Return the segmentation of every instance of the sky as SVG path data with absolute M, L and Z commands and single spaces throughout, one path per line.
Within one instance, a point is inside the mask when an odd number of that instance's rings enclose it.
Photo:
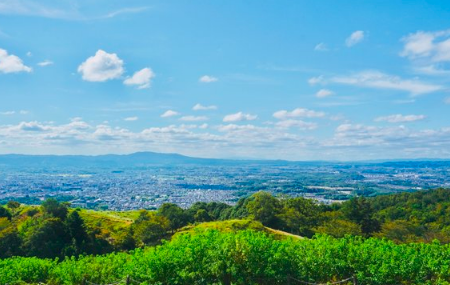
M 196 157 L 307 160 L 362 160 L 385 159 L 450 158 L 450 1 L 350 0 L 293 1 L 283 0 L 212 1 L 132 0 L 0 0 L 0 153 L 45 154 L 126 154 L 140 151 L 173 152 Z

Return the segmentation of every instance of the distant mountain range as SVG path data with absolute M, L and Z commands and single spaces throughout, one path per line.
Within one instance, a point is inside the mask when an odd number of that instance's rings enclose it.
M 123 167 L 140 167 L 156 165 L 172 166 L 181 165 L 228 165 L 251 164 L 278 165 L 307 165 L 330 164 L 363 164 L 368 163 L 391 164 L 399 167 L 414 164 L 423 164 L 424 162 L 434 164 L 450 163 L 448 160 L 430 159 L 398 160 L 385 160 L 369 161 L 349 162 L 327 161 L 295 161 L 273 160 L 239 160 L 223 159 L 201 158 L 190 157 L 174 153 L 139 152 L 125 155 L 117 155 L 113 154 L 92 156 L 84 155 L 30 155 L 14 154 L 0 155 L 0 166 L 21 168 L 26 167 Z

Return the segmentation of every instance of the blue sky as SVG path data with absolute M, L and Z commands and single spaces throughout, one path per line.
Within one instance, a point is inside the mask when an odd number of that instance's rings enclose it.
M 201 1 L 144 1 L 0 0 L 0 153 L 53 154 L 86 154 L 129 153 L 137 151 L 175 152 L 200 157 L 312 160 L 344 160 L 414 158 L 450 158 L 450 4 L 445 1 Z

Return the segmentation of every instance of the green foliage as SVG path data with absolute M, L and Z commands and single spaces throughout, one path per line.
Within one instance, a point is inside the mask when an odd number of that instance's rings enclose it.
M 181 208 L 178 205 L 170 203 L 164 203 L 158 210 L 158 215 L 162 216 L 168 219 L 170 228 L 173 231 L 182 227 L 188 224 L 189 220 L 189 217 L 187 213 Z
M 342 208 L 342 212 L 347 219 L 348 220 L 356 223 L 360 225 L 362 233 L 368 236 L 374 232 L 379 231 L 380 227 L 379 221 L 373 218 L 375 212 L 372 206 L 366 198 L 362 197 L 353 198 L 344 204 Z
M 112 283 L 128 275 L 147 284 L 225 284 L 229 282 L 236 284 L 287 284 L 288 276 L 310 282 L 327 282 L 355 275 L 361 284 L 374 285 L 399 284 L 450 284 L 450 247 L 436 242 L 428 244 L 418 243 L 398 245 L 390 241 L 373 238 L 348 237 L 337 239 L 326 236 L 319 236 L 313 239 L 295 240 L 277 240 L 262 232 L 248 231 L 226 233 L 210 230 L 201 233 L 179 235 L 170 242 L 165 242 L 160 246 L 136 250 L 129 253 L 115 253 L 102 256 L 83 256 L 67 259 L 61 262 L 32 258 L 13 258 L 0 260 L 0 284 L 20 281 L 32 283 L 63 284 L 81 284 L 82 279 L 101 284 Z
M 131 232 L 133 235 L 134 239 L 138 245 L 147 245 L 154 244 L 160 241 L 163 237 L 167 235 L 167 232 L 170 228 L 170 221 L 166 217 L 157 215 L 153 212 L 150 212 L 143 210 L 138 217 L 131 227 Z M 129 239 L 126 243 L 132 243 Z
M 14 210 L 20 207 L 20 203 L 16 201 L 10 200 L 9 202 L 8 200 L 7 206 L 9 209 Z
M 211 216 L 208 213 L 205 209 L 200 209 L 195 213 L 194 218 L 195 222 L 207 222 L 212 220 Z
M 66 218 L 68 211 L 68 205 L 63 203 L 59 203 L 56 199 L 50 198 L 43 202 L 41 206 L 45 214 L 64 220 Z
M 312 200 L 299 197 L 300 198 L 296 198 L 284 199 L 281 201 L 282 205 L 282 209 L 278 215 L 278 217 L 281 221 L 282 225 L 282 229 L 291 233 L 310 237 L 314 235 L 313 228 L 319 224 L 320 220 L 320 209 L 318 205 Z
M 258 192 L 253 195 L 251 200 L 248 202 L 247 207 L 248 212 L 255 220 L 259 221 L 263 224 L 270 227 L 277 227 L 281 224 L 278 216 L 281 212 L 282 206 L 279 200 L 267 192 Z
M 63 257 L 63 250 L 66 244 L 70 241 L 70 237 L 63 222 L 58 218 L 50 218 L 38 222 L 37 224 L 29 228 L 27 233 L 24 238 L 24 251 L 28 253 L 27 255 L 43 258 Z
M 0 207 L 0 218 L 6 218 L 10 220 L 11 220 L 12 216 L 10 212 L 5 208 L 1 206 Z

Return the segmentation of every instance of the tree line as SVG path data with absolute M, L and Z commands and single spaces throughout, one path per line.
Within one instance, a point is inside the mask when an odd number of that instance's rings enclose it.
M 265 226 L 310 238 L 318 234 L 326 234 L 337 238 L 349 235 L 357 236 L 387 238 L 397 243 L 412 242 L 430 242 L 437 239 L 444 243 L 450 243 L 450 189 L 437 189 L 428 191 L 387 195 L 372 198 L 356 197 L 342 203 L 329 205 L 319 204 L 312 200 L 299 197 L 274 196 L 267 192 L 259 192 L 241 199 L 233 206 L 215 202 L 207 203 L 199 202 L 186 209 L 170 203 L 163 204 L 157 211 L 141 210 L 130 226 L 125 227 L 118 238 L 105 237 L 102 233 L 106 230 L 101 225 L 87 226 L 80 214 L 80 209 L 71 209 L 69 203 L 48 199 L 38 207 L 23 206 L 11 200 L 4 207 L 0 206 L 0 258 L 15 256 L 34 256 L 44 258 L 63 258 L 67 256 L 78 256 L 84 254 L 101 254 L 116 251 L 130 250 L 141 247 L 158 244 L 185 226 L 204 222 L 234 219 L 252 219 L 260 222 Z

